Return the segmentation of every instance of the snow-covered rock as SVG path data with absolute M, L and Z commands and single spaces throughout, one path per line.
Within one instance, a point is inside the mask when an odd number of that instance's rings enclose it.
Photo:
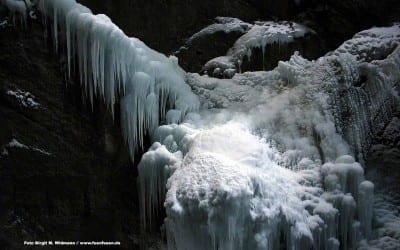
M 182 67 L 189 72 L 200 72 L 202 69 L 205 63 L 213 58 L 223 55 L 232 47 L 236 40 L 246 33 L 253 25 L 242 21 L 236 18 L 226 17 L 216 17 L 214 23 L 204 28 L 190 37 L 185 43 L 175 54 L 180 60 Z M 217 66 L 213 68 L 219 67 Z
M 231 72 L 253 71 L 257 69 L 261 70 L 266 68 L 271 69 L 276 66 L 277 61 L 288 59 L 294 51 L 299 50 L 312 40 L 311 37 L 315 36 L 315 32 L 307 27 L 297 23 L 291 22 L 275 22 L 269 21 L 267 22 L 255 22 L 247 32 L 237 40 L 231 48 L 227 52 L 225 56 L 215 58 L 207 62 L 204 67 L 204 71 L 211 76 L 230 78 L 233 76 Z M 254 56 L 258 57 L 255 61 L 251 58 Z M 318 47 L 317 44 L 313 47 Z
M 16 99 L 20 105 L 26 108 L 38 109 L 40 106 L 40 104 L 36 101 L 35 100 L 36 98 L 31 93 L 22 91 L 18 89 L 14 91 L 10 90 L 7 91 L 6 94 Z
M 16 139 L 14 138 L 7 144 L 5 146 L 3 150 L 4 150 L 2 154 L 3 155 L 8 155 L 8 152 L 7 147 L 8 149 L 12 148 L 16 148 L 20 149 L 31 150 L 39 153 L 45 155 L 49 156 L 52 154 L 45 150 L 34 147 L 28 146 L 24 144 L 23 144 Z
M 216 17 L 215 21 L 217 22 L 204 28 L 190 37 L 186 42 L 186 46 L 191 44 L 192 42 L 200 37 L 207 36 L 211 35 L 218 32 L 230 33 L 233 32 L 246 33 L 253 25 L 250 24 L 242 21 L 242 20 L 236 18 L 228 17 Z
M 393 26 L 387 27 L 375 27 L 358 33 L 351 39 L 343 43 L 334 53 L 338 55 L 345 53 L 349 53 L 356 57 L 358 61 L 365 61 L 370 62 L 374 60 L 381 60 L 386 58 L 400 43 L 400 24 L 394 24 Z

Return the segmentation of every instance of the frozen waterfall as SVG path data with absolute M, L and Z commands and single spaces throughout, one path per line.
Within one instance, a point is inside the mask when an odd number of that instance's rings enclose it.
M 169 249 L 278 249 L 283 246 L 289 249 L 356 249 L 359 243 L 372 237 L 372 204 L 375 186 L 364 178 L 364 169 L 355 159 L 361 161 L 368 147 L 370 138 L 388 118 L 398 100 L 393 87 L 400 81 L 400 25 L 387 28 L 374 28 L 360 33 L 333 52 L 315 61 L 309 61 L 295 53 L 288 62 L 280 62 L 276 69 L 266 72 L 249 72 L 234 75 L 232 79 L 217 79 L 184 72 L 179 66 L 176 57 L 167 57 L 149 48 L 138 39 L 127 37 L 106 15 L 94 15 L 89 9 L 73 0 L 41 0 L 39 8 L 45 17 L 45 22 L 50 25 L 56 51 L 67 54 L 69 75 L 78 74 L 87 98 L 93 103 L 95 97 L 103 99 L 112 114 L 116 104 L 120 105 L 122 131 L 133 157 L 138 148 L 143 148 L 144 137 L 149 134 L 154 143 L 139 163 L 139 181 L 142 219 L 145 226 L 152 224 L 159 208 L 164 206 L 166 210 L 165 228 Z M 296 25 L 293 36 L 303 36 L 306 29 Z M 265 46 L 266 40 L 254 41 L 250 39 L 249 46 Z M 276 32 L 275 41 L 290 39 Z M 245 47 L 236 46 L 241 55 L 248 52 Z M 265 24 L 261 30 L 271 29 L 270 24 Z
M 280 62 L 275 70 L 267 72 L 248 72 L 236 75 L 231 79 L 219 79 L 188 73 L 188 83 L 200 98 L 202 105 L 201 114 L 188 116 L 180 125 L 173 124 L 160 127 L 156 130 L 155 145 L 144 156 L 140 165 L 141 198 L 146 221 L 151 222 L 153 208 L 164 204 L 167 212 L 165 223 L 169 249 L 278 249 L 283 246 L 289 249 L 355 249 L 372 236 L 372 213 L 374 185 L 364 179 L 364 170 L 354 157 L 362 161 L 372 135 L 386 122 L 399 100 L 394 88 L 399 81 L 400 53 L 399 43 L 400 27 L 396 25 L 389 28 L 376 28 L 359 33 L 334 52 L 315 61 L 309 61 L 296 54 L 287 62 Z M 372 55 L 376 59 L 356 58 L 358 53 L 368 58 Z

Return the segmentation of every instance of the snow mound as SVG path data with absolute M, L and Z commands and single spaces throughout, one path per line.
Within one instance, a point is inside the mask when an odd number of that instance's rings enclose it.
M 169 245 L 176 245 L 178 249 L 210 249 L 217 245 L 221 249 L 232 249 L 236 248 L 255 249 L 272 248 L 279 245 L 276 235 L 280 228 L 284 226 L 286 235 L 294 246 L 303 241 L 310 242 L 312 237 L 311 231 L 307 224 L 307 212 L 303 207 L 300 199 L 301 187 L 297 182 L 293 172 L 278 166 L 273 161 L 275 156 L 270 147 L 261 140 L 251 134 L 239 124 L 229 123 L 201 132 L 194 138 L 190 151 L 186 154 L 181 167 L 177 169 L 167 183 L 168 192 L 165 204 L 167 211 L 166 229 L 169 236 Z M 201 245 L 198 238 L 204 238 Z M 196 221 L 195 225 L 186 221 Z M 231 138 L 227 144 L 225 138 Z M 238 145 L 247 145 L 239 148 Z

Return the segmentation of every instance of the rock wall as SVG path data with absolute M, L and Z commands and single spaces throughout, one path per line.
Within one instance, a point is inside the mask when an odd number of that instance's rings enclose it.
M 93 112 L 82 100 L 82 89 L 73 81 L 67 81 L 63 67 L 65 59 L 58 60 L 56 55 L 48 49 L 43 38 L 43 27 L 34 23 L 29 31 L 21 31 L 11 27 L 0 30 L 0 194 L 0 249 L 24 249 L 22 241 L 43 239 L 64 240 L 100 240 L 121 241 L 122 249 L 137 249 L 141 243 L 139 210 L 136 187 L 137 172 L 121 136 L 118 113 L 113 121 L 103 103 L 96 100 Z

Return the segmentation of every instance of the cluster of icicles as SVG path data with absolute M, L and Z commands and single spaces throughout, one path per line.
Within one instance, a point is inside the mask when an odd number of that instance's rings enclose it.
M 122 131 L 129 145 L 132 158 L 138 146 L 143 148 L 143 141 L 146 134 L 150 135 L 159 124 L 160 117 L 168 121 L 179 122 L 187 113 L 198 110 L 199 102 L 196 96 L 191 92 L 190 87 L 185 84 L 184 73 L 179 66 L 175 57 L 168 58 L 161 54 L 149 48 L 140 40 L 126 36 L 106 15 L 93 15 L 89 9 L 73 0 L 40 0 L 39 9 L 45 16 L 45 21 L 52 20 L 52 31 L 56 50 L 60 47 L 59 37 L 66 36 L 67 53 L 68 57 L 69 75 L 78 68 L 81 82 L 89 99 L 92 103 L 95 96 L 103 98 L 110 111 L 114 114 L 114 106 L 120 101 Z

